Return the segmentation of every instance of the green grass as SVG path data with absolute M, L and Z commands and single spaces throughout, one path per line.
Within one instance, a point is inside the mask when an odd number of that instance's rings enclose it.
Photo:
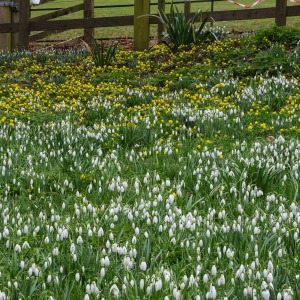
M 274 19 L 262 19 L 260 20 L 244 20 L 236 21 L 216 22 L 214 26 L 226 26 L 227 30 L 244 31 L 254 31 L 260 28 L 270 27 L 274 25 Z M 119 37 L 133 37 L 133 26 L 120 26 L 122 27 L 100 28 L 96 28 L 95 32 L 96 38 Z M 126 15 L 133 15 L 133 7 L 124 7 L 122 8 L 109 8 L 95 9 L 95 16 L 98 17 L 117 16 Z M 62 1 L 54 0 L 38 6 L 35 8 L 63 8 L 82 3 L 82 1 L 74 0 L 70 1 Z M 83 30 L 77 29 L 60 33 L 56 35 L 50 35 L 47 39 L 67 39 L 78 36 L 83 34 Z M 238 10 L 243 8 L 232 4 L 225 1 L 218 1 L 214 3 L 214 11 L 231 10 Z M 127 0 L 112 0 L 108 2 L 101 0 L 95 0 L 95 6 L 108 5 L 129 4 L 133 4 L 133 1 Z M 192 11 L 199 9 L 205 11 L 211 11 L 211 3 L 192 3 Z M 299 17 L 290 17 L 286 25 L 294 27 L 300 27 Z M 276 2 L 275 0 L 269 0 L 259 4 L 256 8 L 274 7 Z M 60 19 L 83 18 L 83 11 L 82 11 L 59 18 Z M 157 36 L 157 26 L 151 26 L 151 36 Z M 43 12 L 33 11 L 31 16 L 37 16 L 43 14 Z M 151 13 L 157 13 L 157 6 L 153 5 L 151 8 Z M 249 0 L 245 0 L 240 3 L 248 4 L 252 4 L 253 2 Z M 183 5 L 178 4 L 179 9 L 183 9 Z M 166 11 L 169 11 L 169 6 L 167 4 Z M 288 5 L 292 5 L 290 1 Z

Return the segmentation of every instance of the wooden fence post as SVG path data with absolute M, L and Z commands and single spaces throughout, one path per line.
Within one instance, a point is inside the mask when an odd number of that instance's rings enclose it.
M 188 0 L 186 0 L 184 4 L 184 13 L 187 18 L 190 13 L 191 11 L 191 2 Z
M 147 15 L 150 14 L 150 0 L 134 0 L 134 50 L 137 51 L 142 51 L 148 48 L 149 44 L 149 36 L 150 32 L 149 23 L 149 17 L 143 15 Z
M 5 6 L 3 1 L 3 6 L 1 5 L 0 8 L 0 23 L 11 23 L 11 10 L 10 6 L 6 5 Z M 11 48 L 11 34 L 9 33 L 1 33 L 0 36 L 0 50 L 10 50 Z M 1 4 L 1 2 L 0 3 Z
M 286 24 L 287 5 L 287 0 L 276 0 L 276 7 L 275 18 L 275 22 L 277 26 L 285 26 Z
M 16 33 L 12 33 L 11 40 L 11 45 L 12 49 L 16 49 L 18 45 L 19 35 L 19 34 L 17 31 Z M 12 9 L 12 23 L 19 23 L 19 8 L 17 5 L 16 8 Z
M 94 0 L 84 0 L 84 18 L 94 18 Z M 93 38 L 94 38 L 94 28 L 84 28 L 84 40 L 89 44 L 91 43 Z
M 30 32 L 29 28 L 30 8 L 30 1 L 28 0 L 20 0 L 19 3 L 19 31 L 18 46 L 19 50 L 26 49 L 28 49 L 29 43 L 29 38 Z
M 164 27 L 160 22 L 158 25 L 157 33 L 158 37 L 158 41 L 161 41 L 163 36 Z M 158 0 L 158 11 L 161 12 L 165 12 L 165 0 Z

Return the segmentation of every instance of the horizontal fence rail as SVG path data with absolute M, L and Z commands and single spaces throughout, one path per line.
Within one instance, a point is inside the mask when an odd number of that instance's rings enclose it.
M 150 5 L 156 5 L 159 9 L 164 10 L 166 5 L 171 3 L 171 1 L 160 0 L 156 3 L 150 3 L 150 0 L 134 0 L 134 4 L 107 5 L 95 6 L 93 0 L 86 0 L 81 4 L 76 5 L 66 8 L 52 9 L 53 11 L 37 17 L 30 18 L 30 6 L 28 0 L 19 0 L 19 16 L 15 20 L 19 19 L 19 22 L 7 23 L 2 23 L 0 19 L 0 33 L 18 34 L 18 43 L 19 48 L 27 48 L 29 43 L 45 37 L 52 32 L 60 32 L 72 29 L 84 29 L 84 39 L 90 41 L 94 34 L 94 28 L 101 27 L 128 26 L 134 26 L 135 50 L 142 50 L 148 47 L 149 35 L 149 24 L 158 24 L 158 36 L 160 36 L 163 29 L 156 18 L 147 17 L 139 18 L 139 16 L 150 14 Z M 293 16 L 300 16 L 300 6 L 287 6 L 287 0 L 276 0 L 276 7 L 268 8 L 259 8 L 219 11 L 213 11 L 213 3 L 222 0 L 198 0 L 194 1 L 174 1 L 173 4 L 181 4 L 185 3 L 185 12 L 190 18 L 195 14 L 190 12 L 190 3 L 198 3 L 211 2 L 211 11 L 203 12 L 203 18 L 209 17 L 216 21 L 227 21 L 274 18 L 277 25 L 281 26 L 286 24 L 286 18 Z M 114 8 L 117 7 L 134 7 L 134 15 L 128 16 L 98 17 L 94 18 L 94 10 L 100 8 Z M 72 19 L 68 20 L 52 20 L 78 11 L 83 11 L 83 18 Z M 35 8 L 31 11 L 51 10 L 49 9 Z M 29 35 L 32 31 L 41 32 Z

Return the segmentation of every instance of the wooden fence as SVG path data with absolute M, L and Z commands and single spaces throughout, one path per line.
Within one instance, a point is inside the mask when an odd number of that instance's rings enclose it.
M 156 18 L 138 18 L 142 15 L 146 15 L 150 13 L 150 0 L 134 0 L 134 15 L 130 16 L 100 17 L 94 18 L 94 0 L 83 0 L 82 4 L 72 6 L 67 8 L 61 9 L 36 17 L 30 18 L 30 5 L 29 0 L 20 0 L 5 2 L 0 1 L 0 48 L 4 49 L 6 44 L 12 48 L 27 49 L 30 42 L 38 40 L 43 38 L 53 31 L 58 32 L 73 29 L 84 28 L 84 40 L 89 41 L 94 35 L 94 28 L 99 27 L 130 26 L 134 26 L 134 46 L 135 50 L 143 50 L 148 48 L 149 36 L 149 24 L 158 24 L 158 35 L 163 31 Z M 252 19 L 258 19 L 273 18 L 278 26 L 286 25 L 286 18 L 292 16 L 300 16 L 300 6 L 287 6 L 287 0 L 276 0 L 276 6 L 271 8 L 263 8 L 204 12 L 203 17 L 210 17 L 217 21 L 228 21 Z M 51 20 L 75 12 L 83 10 L 83 18 L 79 19 L 61 20 Z M 190 10 L 191 1 L 181 1 L 181 3 L 185 3 L 184 8 L 186 14 L 192 18 L 193 14 Z M 166 2 L 165 0 L 158 0 L 158 9 L 164 10 Z M 15 7 L 8 7 L 10 3 L 14 4 Z M 39 32 L 35 34 L 29 34 L 34 31 Z M 204 2 L 205 0 L 193 2 Z M 6 3 L 6 5 L 1 5 L 1 3 Z

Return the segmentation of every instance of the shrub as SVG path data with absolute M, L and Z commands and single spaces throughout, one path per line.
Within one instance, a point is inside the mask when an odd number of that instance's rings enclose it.
M 103 41 L 101 39 L 100 46 L 95 39 L 94 40 L 93 38 L 91 48 L 86 42 L 82 41 L 87 49 L 91 55 L 93 59 L 95 66 L 100 67 L 111 65 L 113 60 L 114 60 L 116 55 L 117 46 L 116 44 L 112 44 L 106 49 L 105 49 Z
M 168 46 L 172 49 L 176 49 L 183 45 L 198 44 L 208 40 L 208 39 L 215 40 L 217 39 L 216 35 L 211 31 L 205 28 L 208 18 L 202 19 L 202 13 L 199 9 L 194 15 L 193 18 L 189 18 L 175 6 L 175 8 L 172 3 L 170 11 L 170 14 L 167 14 L 163 11 L 159 11 L 157 15 L 149 15 L 156 18 L 157 18 L 164 27 L 165 31 L 163 35 L 164 40 Z M 196 28 L 196 22 L 200 19 L 200 26 Z

